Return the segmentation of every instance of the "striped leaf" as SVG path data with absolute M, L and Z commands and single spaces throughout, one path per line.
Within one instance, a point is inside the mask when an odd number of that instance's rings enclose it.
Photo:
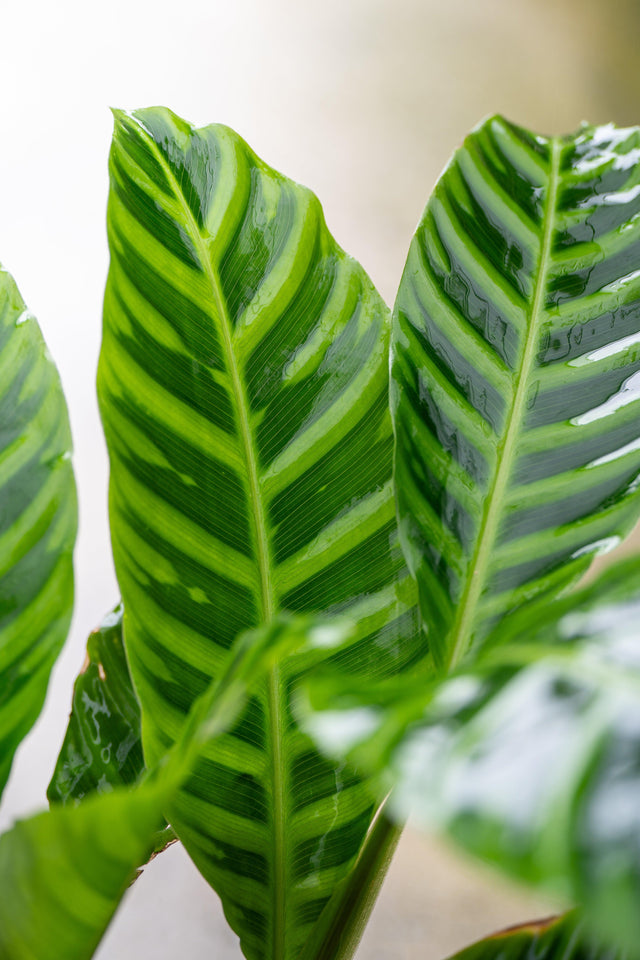
M 516 926 L 496 933 L 472 945 L 458 953 L 450 960 L 630 960 L 625 952 L 590 942 L 586 937 L 581 923 L 573 913 Z
M 636 520 L 639 510 L 640 420 L 640 130 L 584 127 L 576 135 L 562 138 L 538 138 L 496 116 L 477 127 L 453 157 L 439 181 L 412 242 L 395 309 L 392 402 L 397 438 L 396 476 L 403 548 L 419 584 L 421 610 L 436 661 L 443 670 L 456 664 L 472 646 L 481 643 L 509 610 L 543 602 L 582 575 L 594 554 L 615 545 Z
M 35 318 L 28 312 L 12 277 L 0 268 L 0 470 L 0 794 L 7 780 L 16 748 L 38 717 L 44 701 L 50 671 L 67 635 L 73 603 L 72 554 L 76 530 L 76 495 L 70 457 L 71 442 L 67 411 L 57 371 L 50 357 Z
M 271 627 L 241 638 L 221 677 L 196 702 L 182 728 L 176 745 L 142 783 L 131 789 L 119 788 L 100 795 L 94 795 L 77 806 L 57 804 L 49 811 L 19 822 L 0 838 L 0 960 L 89 960 L 129 884 L 136 876 L 138 866 L 146 861 L 155 847 L 158 836 L 164 838 L 162 813 L 190 774 L 202 744 L 222 735 L 237 719 L 250 690 L 260 678 L 277 653 L 291 650 L 313 638 L 314 625 L 304 619 L 275 621 Z
M 109 791 L 119 786 L 133 785 L 145 771 L 141 744 L 140 709 L 132 684 L 125 653 L 122 631 L 123 608 L 121 604 L 103 620 L 102 625 L 89 636 L 85 663 L 74 685 L 72 708 L 66 734 L 47 794 L 50 802 L 77 803 L 90 793 Z
M 312 692 L 315 710 L 306 725 L 327 752 L 380 776 L 380 790 L 392 790 L 388 809 L 402 822 L 411 814 L 417 824 L 444 832 L 471 853 L 548 894 L 582 905 L 591 930 L 640 958 L 640 817 L 637 799 L 640 792 L 640 557 L 612 570 L 583 591 L 550 604 L 532 621 L 521 616 L 517 636 L 508 644 L 487 650 L 470 666 L 461 667 L 444 681 L 398 683 L 394 680 L 347 690 L 341 678 L 316 679 Z
M 196 130 L 163 108 L 118 114 L 110 161 L 109 235 L 111 263 L 105 299 L 104 335 L 99 372 L 99 396 L 111 463 L 110 508 L 115 563 L 125 607 L 125 643 L 142 710 L 143 745 L 147 762 L 153 762 L 173 740 L 194 697 L 218 674 L 239 631 L 270 620 L 280 609 L 348 614 L 358 625 L 342 668 L 374 676 L 417 668 L 426 651 L 415 621 L 413 589 L 396 542 L 391 475 L 392 438 L 387 399 L 388 312 L 363 270 L 339 248 L 327 230 L 316 196 L 264 165 L 237 135 L 221 125 Z M 334 890 L 355 861 L 375 808 L 358 779 L 324 761 L 290 720 L 289 689 L 293 674 L 309 667 L 306 661 L 274 668 L 232 734 L 209 748 L 170 819 L 200 870 L 217 891 L 248 958 L 286 958 L 297 954 Z
M 140 864 L 146 862 L 152 850 L 155 835 L 162 825 L 162 808 L 167 799 L 167 792 L 157 785 L 144 784 L 131 791 L 121 788 L 114 792 L 91 796 L 77 807 L 56 805 L 49 811 L 19 822 L 0 838 L 0 880 L 4 894 L 0 900 L 0 959 L 8 960 L 87 960 L 92 956 L 118 905 Z

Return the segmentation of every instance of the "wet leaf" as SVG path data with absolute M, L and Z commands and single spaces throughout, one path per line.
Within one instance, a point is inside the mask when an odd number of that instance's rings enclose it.
M 397 438 L 396 477 L 401 539 L 410 568 L 417 578 L 423 622 L 435 660 L 445 672 L 489 640 L 504 617 L 516 607 L 528 607 L 530 617 L 584 573 L 594 555 L 614 546 L 629 531 L 640 513 L 640 168 L 640 129 L 586 126 L 568 137 L 539 137 L 494 116 L 473 130 L 442 173 L 413 239 L 395 305 L 391 398 Z
M 249 692 L 280 653 L 285 655 L 307 641 L 314 625 L 305 618 L 275 621 L 270 627 L 240 637 L 221 677 L 196 701 L 180 731 L 175 746 L 143 780 L 133 788 L 118 787 L 106 794 L 95 794 L 77 805 L 54 804 L 51 810 L 19 822 L 0 838 L 0 958 L 7 960 L 89 960 L 139 865 L 147 861 L 161 841 L 170 839 L 162 828 L 164 810 L 171 805 L 191 774 L 205 742 L 209 745 L 235 723 Z
M 86 662 L 74 685 L 72 708 L 67 731 L 48 791 L 49 802 L 77 802 L 93 792 L 107 792 L 117 787 L 135 784 L 145 770 L 141 742 L 139 705 L 132 684 L 125 653 L 122 634 L 123 609 L 121 605 L 105 618 L 101 626 L 88 637 Z
M 235 133 L 221 125 L 195 129 L 168 111 L 160 108 L 117 115 L 110 160 L 109 236 L 111 255 L 99 376 L 99 398 L 111 463 L 110 506 L 115 564 L 125 608 L 125 638 L 131 670 L 140 699 L 145 758 L 151 764 L 173 740 L 196 695 L 217 676 L 239 631 L 269 621 L 279 610 L 338 612 L 356 624 L 343 668 L 371 676 L 413 670 L 428 652 L 416 622 L 414 589 L 398 546 L 391 476 L 392 434 L 387 401 L 389 313 L 363 269 L 340 249 L 328 231 L 316 196 L 265 165 Z M 228 918 L 250 960 L 296 957 L 335 888 L 350 874 L 376 810 L 358 777 L 339 775 L 290 720 L 289 691 L 294 675 L 310 664 L 293 663 L 274 667 L 234 731 L 209 749 L 171 813 L 171 822 L 199 869 L 220 895 Z M 331 655 L 317 649 L 313 663 Z
M 533 622 L 523 615 L 511 643 L 488 650 L 474 664 L 460 668 L 443 682 L 400 684 L 393 682 L 347 688 L 338 674 L 309 681 L 313 709 L 306 726 L 327 752 L 379 777 L 379 793 L 392 789 L 388 809 L 401 821 L 410 815 L 427 829 L 443 831 L 470 852 L 544 892 L 583 906 L 588 927 L 606 940 L 640 957 L 640 808 L 636 800 L 640 793 L 640 559 L 634 559 L 613 570 L 581 593 L 554 602 Z
M 468 947 L 455 955 L 451 960 L 627 960 L 627 955 L 622 951 L 599 945 L 591 941 L 584 929 L 583 925 L 574 913 L 516 926 L 496 933 Z

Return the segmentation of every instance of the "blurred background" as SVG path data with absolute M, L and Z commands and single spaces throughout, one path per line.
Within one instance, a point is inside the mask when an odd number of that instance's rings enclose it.
M 86 635 L 118 597 L 109 549 L 106 505 L 107 463 L 94 393 L 102 297 L 108 261 L 104 223 L 111 105 L 128 108 L 164 103 L 194 123 L 225 122 L 238 130 L 267 162 L 317 191 L 324 205 L 328 224 L 339 242 L 364 265 L 391 304 L 412 233 L 439 171 L 469 128 L 494 111 L 541 133 L 568 133 L 583 122 L 640 123 L 640 0 L 254 0 L 153 0 L 111 0 L 110 4 L 65 1 L 3 3 L 0 69 L 0 260 L 12 271 L 30 308 L 36 313 L 59 368 L 69 403 L 75 441 L 81 517 L 77 555 L 77 606 L 71 638 L 53 676 L 44 716 L 19 753 L 2 812 L 2 825 L 44 806 L 44 793 L 65 728 L 73 679 L 83 660 Z M 359 960 L 436 960 L 498 927 L 550 913 L 556 905 L 537 901 L 408 829 L 359 952 Z M 143 955 L 160 960 L 240 957 L 234 937 L 226 930 L 217 901 L 178 847 L 156 860 L 133 889 L 98 951 L 98 960 L 126 960 Z

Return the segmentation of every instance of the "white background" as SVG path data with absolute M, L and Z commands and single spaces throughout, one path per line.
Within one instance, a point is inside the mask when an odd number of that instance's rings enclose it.
M 80 533 L 76 557 L 77 601 L 72 635 L 54 673 L 45 713 L 19 754 L 3 803 L 2 824 L 44 806 L 44 793 L 65 728 L 72 681 L 82 661 L 86 635 L 118 597 L 110 559 L 106 505 L 107 464 L 94 394 L 102 298 L 108 260 L 104 222 L 107 187 L 106 161 L 111 131 L 110 105 L 129 108 L 163 103 L 195 123 L 224 122 L 236 128 L 266 161 L 316 190 L 324 204 L 327 220 L 338 241 L 363 263 L 386 298 L 392 301 L 411 235 L 437 174 L 469 127 L 496 110 L 544 133 L 574 129 L 581 120 L 640 122 L 640 85 L 637 68 L 638 6 L 635 0 L 322 0 L 179 0 L 33 3 L 4 0 L 0 9 L 0 259 L 15 276 L 28 305 L 36 313 L 59 368 L 70 407 L 80 501 Z M 404 842 L 359 957 L 433 959 L 498 926 L 545 907 L 495 885 L 428 842 L 410 835 Z M 216 900 L 178 849 L 158 859 L 137 884 L 99 951 L 99 959 L 238 957 L 233 937 L 225 930 Z

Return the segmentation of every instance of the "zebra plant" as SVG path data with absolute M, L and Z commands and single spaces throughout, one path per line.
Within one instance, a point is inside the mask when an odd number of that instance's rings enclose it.
M 495 935 L 460 954 L 460 960 L 636 957 L 640 940 L 636 912 L 640 834 L 635 803 L 640 735 L 638 708 L 638 561 L 628 561 L 588 587 L 574 588 L 596 555 L 626 536 L 640 513 L 640 391 L 640 133 L 587 126 L 570 138 L 538 138 L 496 117 L 476 128 L 445 169 L 413 240 L 392 317 L 362 268 L 331 238 L 315 195 L 269 168 L 226 126 L 195 129 L 164 108 L 115 113 L 107 226 L 111 253 L 97 391 L 110 455 L 110 514 L 114 557 L 123 602 L 89 639 L 87 663 L 75 686 L 71 719 L 49 791 L 51 811 L 13 827 L 0 841 L 0 959 L 79 960 L 90 957 L 127 885 L 147 858 L 178 837 L 219 898 L 247 960 L 346 960 L 353 955 L 407 814 L 448 833 L 466 848 L 575 906 L 566 916 Z M 52 538 L 47 562 L 69 550 L 70 534 Z M 7 499 L 30 518 L 29 486 Z M 37 460 L 51 470 L 53 452 Z

